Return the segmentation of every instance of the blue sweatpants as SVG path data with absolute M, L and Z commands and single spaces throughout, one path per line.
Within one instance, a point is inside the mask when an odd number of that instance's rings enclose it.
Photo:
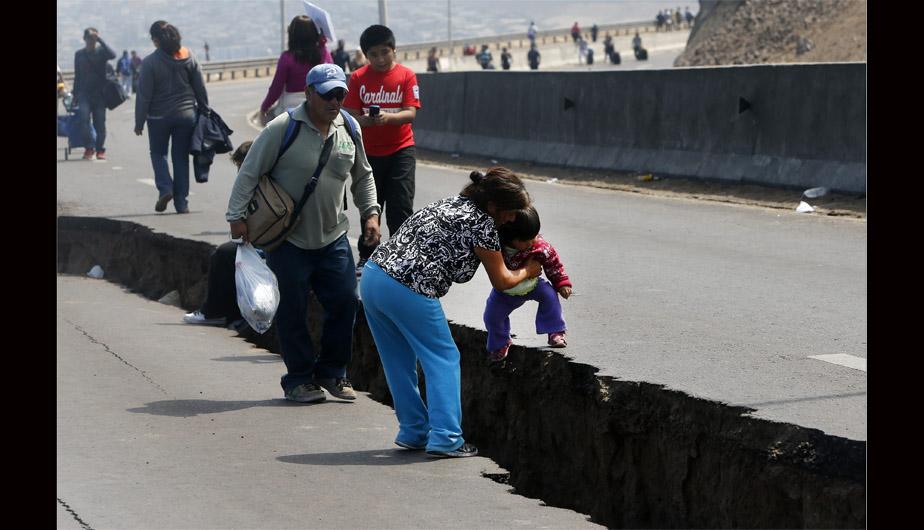
M 451 335 L 448 323 L 439 301 L 416 293 L 393 278 L 370 260 L 365 264 L 360 285 L 361 297 L 368 324 L 375 341 L 394 403 L 400 430 L 395 441 L 436 451 L 453 451 L 464 444 L 461 427 L 461 388 L 460 353 Z M 417 363 L 419 359 L 426 378 L 427 404 L 423 403 L 418 386 Z

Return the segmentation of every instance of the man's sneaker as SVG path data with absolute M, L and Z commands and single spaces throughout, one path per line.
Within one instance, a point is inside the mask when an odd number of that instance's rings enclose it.
M 165 211 L 168 202 L 173 199 L 173 193 L 168 193 L 165 195 L 161 196 L 158 200 L 155 205 L 155 212 L 161 212 Z
M 488 357 L 489 362 L 495 363 L 503 361 L 507 357 L 509 349 L 512 343 L 509 339 L 506 345 L 500 349 L 492 352 L 489 352 Z
M 421 446 L 416 446 L 403 442 L 396 440 L 394 443 L 398 446 L 405 449 L 413 451 L 425 450 L 426 446 L 425 445 Z
M 106 160 L 105 150 L 101 150 L 96 152 L 96 160 Z
M 177 208 L 176 210 L 178 214 L 188 214 L 189 212 L 189 208 L 187 207 L 180 207 L 182 208 Z
M 306 383 L 297 386 L 285 392 L 285 399 L 301 403 L 319 402 L 325 400 L 326 396 L 323 390 L 316 385 L 311 383 Z
M 476 456 L 478 453 L 478 449 L 473 444 L 465 443 L 457 449 L 450 451 L 443 451 L 427 450 L 427 454 L 434 457 L 447 458 L 455 458 Z
M 207 318 L 202 312 L 198 310 L 194 312 L 185 314 L 183 321 L 189 324 L 205 325 L 224 326 L 227 320 L 223 317 L 217 318 Z
M 328 391 L 333 396 L 345 400 L 356 400 L 356 395 L 349 380 L 345 378 L 327 379 L 320 378 L 316 379 L 316 383 Z
M 363 258 L 361 259 L 360 259 L 356 266 L 355 271 L 355 272 L 357 279 L 361 278 L 361 277 L 363 273 L 363 269 L 365 265 L 368 260 L 368 258 Z
M 83 159 L 86 160 L 93 160 L 95 155 L 95 149 L 87 148 L 84 150 Z
M 567 343 L 565 339 L 565 332 L 557 332 L 553 333 L 550 333 L 548 337 L 548 345 L 553 348 L 563 348 L 567 346 Z

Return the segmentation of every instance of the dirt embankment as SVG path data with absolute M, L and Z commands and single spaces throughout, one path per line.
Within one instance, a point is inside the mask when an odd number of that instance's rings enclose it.
M 700 0 L 700 12 L 686 49 L 675 61 L 674 66 L 702 66 L 769 63 L 829 62 L 867 61 L 867 1 L 861 0 Z

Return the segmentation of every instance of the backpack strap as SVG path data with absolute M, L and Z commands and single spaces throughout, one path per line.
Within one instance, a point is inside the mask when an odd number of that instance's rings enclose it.
M 289 118 L 283 138 L 282 144 L 272 167 L 267 173 L 271 176 L 276 165 L 281 157 L 294 142 L 300 130 L 300 121 L 293 119 L 292 111 L 288 111 Z
M 354 144 L 358 146 L 359 142 L 357 140 L 356 132 L 359 127 L 359 124 L 351 114 L 342 108 L 341 107 L 340 111 L 343 117 L 343 119 L 346 125 L 351 138 L 353 140 Z

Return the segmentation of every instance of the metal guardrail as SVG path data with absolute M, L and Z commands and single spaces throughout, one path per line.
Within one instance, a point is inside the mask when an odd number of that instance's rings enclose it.
M 278 60 L 276 56 L 241 60 L 200 62 L 205 82 L 220 81 L 227 79 L 268 77 L 273 75 Z M 453 55 L 462 56 L 465 44 L 473 44 L 478 52 L 482 44 L 488 44 L 491 49 L 500 50 L 503 46 L 512 49 L 529 47 L 530 43 L 524 31 L 505 35 L 482 37 L 474 37 L 454 40 L 452 48 Z M 424 43 L 417 43 L 398 47 L 398 61 L 409 61 L 425 59 L 431 48 L 436 46 L 439 56 L 444 57 L 449 55 L 449 42 L 444 40 Z M 636 30 L 640 33 L 656 32 L 655 24 L 648 22 L 629 22 L 600 26 L 598 33 L 598 41 L 602 41 L 604 35 L 609 32 L 613 37 L 633 34 Z M 571 38 L 570 28 L 537 32 L 536 41 L 538 46 L 570 42 Z M 69 85 L 73 85 L 73 71 L 63 71 L 65 82 Z M 581 31 L 585 40 L 590 41 L 590 31 L 586 28 Z

